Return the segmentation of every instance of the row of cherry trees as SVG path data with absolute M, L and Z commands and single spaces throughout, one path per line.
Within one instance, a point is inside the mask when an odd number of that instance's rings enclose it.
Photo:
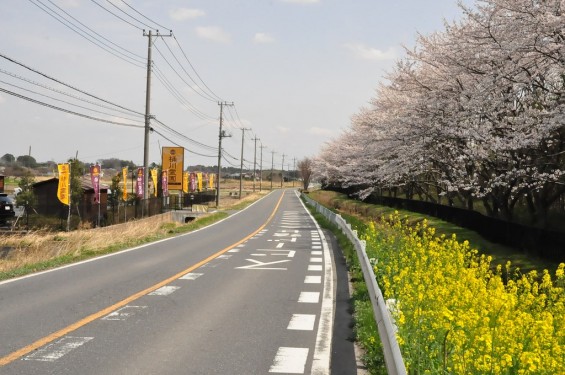
M 386 83 L 379 85 L 369 105 L 353 116 L 350 128 L 323 148 L 315 162 L 316 174 L 325 182 L 344 187 L 355 187 L 361 198 L 379 189 L 401 189 L 410 197 L 416 194 L 434 202 L 443 196 L 450 200 L 460 200 L 472 209 L 474 201 L 481 200 L 489 215 L 512 219 L 517 205 L 527 207 L 532 219 L 543 225 L 550 206 L 563 197 L 565 190 L 565 11 L 563 0 L 485 0 L 477 2 L 472 8 L 463 8 L 464 16 L 460 22 L 445 25 L 443 32 L 419 37 L 416 48 L 410 50 L 388 75 Z

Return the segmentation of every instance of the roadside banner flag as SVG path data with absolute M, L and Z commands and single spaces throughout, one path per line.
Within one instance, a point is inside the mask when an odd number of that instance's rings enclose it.
M 94 199 L 95 203 L 100 203 L 100 181 L 101 167 L 98 165 L 94 165 L 90 167 L 91 181 L 94 191 Z
M 157 197 L 158 184 L 157 183 L 158 172 L 157 169 L 151 169 L 150 174 L 151 172 L 151 178 L 153 182 L 154 188 L 154 196 Z
M 59 180 L 57 194 L 58 199 L 65 205 L 70 205 L 70 193 L 69 189 L 70 171 L 70 164 L 58 164 Z
M 183 187 L 182 189 L 184 193 L 188 193 L 189 191 L 189 174 L 188 172 L 184 172 L 183 175 Z
M 202 187 L 203 178 L 201 177 L 203 177 L 201 172 L 198 172 L 197 175 L 198 187 L 198 191 L 202 191 L 203 190 Z
M 214 174 L 210 173 L 212 174 L 209 174 L 209 188 L 213 189 L 215 188 L 214 183 Z
M 192 192 L 196 191 L 196 175 L 193 171 L 189 176 L 189 180 L 190 184 L 189 187 L 190 192 Z
M 168 196 L 169 192 L 169 183 L 168 178 L 169 180 L 169 175 L 167 170 L 163 170 L 162 173 L 162 186 L 163 196 Z
M 139 167 L 137 171 L 136 188 L 136 195 L 141 199 L 143 199 L 144 195 L 144 169 L 143 167 Z
M 125 166 L 122 170 L 123 188 L 123 195 L 122 197 L 124 201 L 127 201 L 128 197 L 127 184 L 128 168 L 126 167 Z

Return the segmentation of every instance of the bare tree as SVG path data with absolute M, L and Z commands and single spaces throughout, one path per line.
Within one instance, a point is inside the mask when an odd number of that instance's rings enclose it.
M 312 159 L 306 157 L 298 162 L 297 166 L 301 177 L 303 182 L 303 186 L 304 190 L 307 190 L 309 186 L 313 171 L 312 168 L 313 164 Z

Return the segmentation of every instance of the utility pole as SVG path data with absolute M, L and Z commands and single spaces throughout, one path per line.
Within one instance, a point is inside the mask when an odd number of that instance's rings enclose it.
M 148 47 L 147 70 L 146 93 L 145 129 L 144 134 L 144 163 L 143 167 L 144 171 L 143 184 L 143 194 L 142 215 L 143 217 L 143 207 L 146 203 L 146 200 L 148 196 L 148 179 L 149 149 L 149 136 L 151 128 L 150 123 L 151 116 L 150 111 L 150 104 L 152 60 L 152 46 L 154 37 L 172 36 L 172 29 L 169 35 L 161 35 L 157 29 L 155 34 L 152 34 L 152 29 L 147 33 L 143 29 L 143 36 L 148 36 Z
M 222 130 L 223 122 L 223 106 L 234 106 L 233 101 L 232 103 L 222 102 L 217 102 L 220 107 L 219 133 L 218 159 L 217 172 L 217 176 L 216 203 L 216 207 L 219 208 L 220 196 L 220 186 L 221 168 L 222 146 L 222 138 L 227 137 L 226 133 Z
M 295 187 L 296 173 L 296 157 L 294 157 L 293 160 L 294 164 L 293 162 L 293 185 L 291 186 Z
M 271 192 L 273 189 L 273 183 L 274 167 L 274 157 L 275 151 L 271 151 L 272 155 L 272 159 L 271 174 Z
M 244 157 L 243 159 L 244 147 L 244 139 L 245 131 L 248 130 L 252 130 L 248 128 L 241 128 L 242 132 L 242 136 L 241 153 L 240 175 L 239 194 L 239 199 L 241 199 L 242 193 L 243 172 L 243 163 Z
M 254 160 L 253 177 L 253 192 L 255 192 L 255 188 L 256 170 L 256 156 L 257 144 L 257 140 L 259 140 L 256 136 L 254 139 L 253 137 L 254 143 Z
M 261 148 L 260 157 L 260 178 L 259 191 L 262 191 L 262 170 L 263 152 L 263 148 L 266 148 L 266 146 L 263 146 L 261 142 L 260 150 Z
M 281 173 L 281 188 L 283 188 L 284 174 L 284 162 L 285 156 L 284 152 L 282 156 Z

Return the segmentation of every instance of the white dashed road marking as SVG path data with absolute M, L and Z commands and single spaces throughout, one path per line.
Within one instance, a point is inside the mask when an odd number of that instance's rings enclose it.
M 180 287 L 174 286 L 164 286 L 160 288 L 148 294 L 148 295 L 152 295 L 165 296 L 169 295 L 176 291 L 178 289 L 180 289 Z
M 305 365 L 308 357 L 309 349 L 305 348 L 280 347 L 276 355 L 272 365 L 269 371 L 271 373 L 280 373 L 303 374 L 305 369 Z
M 311 284 L 320 284 L 321 282 L 321 276 L 306 276 L 305 279 L 304 283 Z
M 93 339 L 93 337 L 78 337 L 66 336 L 59 340 L 42 348 L 23 358 L 25 360 L 31 360 L 53 362 L 57 360 L 70 352 L 75 349 L 83 345 L 89 341 Z
M 318 303 L 319 301 L 320 293 L 318 292 L 301 292 L 301 293 L 298 300 L 299 303 Z
M 288 326 L 287 329 L 291 330 L 295 330 L 312 331 L 315 323 L 316 315 L 308 314 L 293 314 Z
M 195 280 L 204 274 L 202 273 L 188 273 L 181 277 L 180 278 L 180 279 L 187 280 Z

